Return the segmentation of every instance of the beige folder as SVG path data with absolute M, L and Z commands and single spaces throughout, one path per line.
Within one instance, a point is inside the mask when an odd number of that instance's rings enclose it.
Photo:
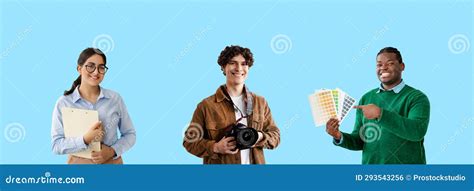
M 72 108 L 65 107 L 61 109 L 65 137 L 82 137 L 90 128 L 93 124 L 99 121 L 98 112 L 94 110 L 88 110 Z M 91 159 L 91 151 L 100 151 L 100 142 L 93 142 L 89 144 L 87 149 L 76 153 L 72 153 L 72 155 L 80 157 L 85 158 Z

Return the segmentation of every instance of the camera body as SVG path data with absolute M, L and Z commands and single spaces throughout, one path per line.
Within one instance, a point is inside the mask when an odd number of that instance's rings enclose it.
M 226 137 L 234 137 L 234 138 L 236 142 L 236 148 L 240 150 L 245 149 L 251 148 L 257 141 L 258 139 L 258 133 L 254 128 L 250 128 L 245 125 L 241 123 L 237 123 L 227 127 L 226 132 Z

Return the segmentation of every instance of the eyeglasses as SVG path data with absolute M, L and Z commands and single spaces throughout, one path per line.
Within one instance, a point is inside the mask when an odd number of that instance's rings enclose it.
M 102 64 L 97 67 L 95 67 L 97 66 L 93 64 L 89 64 L 84 67 L 86 67 L 86 71 L 90 73 L 93 73 L 96 69 L 97 68 L 99 73 L 101 74 L 105 74 L 107 71 L 108 69 L 109 68 L 104 65 L 102 65 Z

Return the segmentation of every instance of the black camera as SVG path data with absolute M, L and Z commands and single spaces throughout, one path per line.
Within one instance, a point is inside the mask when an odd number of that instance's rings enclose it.
M 240 150 L 245 149 L 251 148 L 257 141 L 258 139 L 258 133 L 255 129 L 251 128 L 249 128 L 245 125 L 241 123 L 237 123 L 228 127 L 226 133 L 226 137 L 234 137 L 234 138 L 236 142 L 236 148 Z

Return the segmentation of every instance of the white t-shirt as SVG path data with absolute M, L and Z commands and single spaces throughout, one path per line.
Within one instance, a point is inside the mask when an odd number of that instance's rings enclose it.
M 246 107 L 244 103 L 244 98 L 242 93 L 240 96 L 234 97 L 231 96 L 231 98 L 233 102 L 242 112 L 242 114 L 237 110 L 235 110 L 236 121 L 242 117 L 243 114 L 245 116 Z M 241 160 L 241 164 L 250 164 L 250 149 L 243 149 L 245 150 L 240 150 Z M 243 119 L 238 122 L 241 123 L 247 126 L 247 118 L 243 118 Z

